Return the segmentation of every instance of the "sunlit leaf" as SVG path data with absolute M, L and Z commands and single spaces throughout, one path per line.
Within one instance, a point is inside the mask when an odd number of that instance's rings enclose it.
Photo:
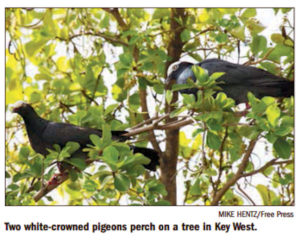
M 266 110 L 266 112 L 268 120 L 272 126 L 275 126 L 279 117 L 280 117 L 280 109 L 275 105 L 277 104 L 273 104 L 273 105 L 268 106 Z

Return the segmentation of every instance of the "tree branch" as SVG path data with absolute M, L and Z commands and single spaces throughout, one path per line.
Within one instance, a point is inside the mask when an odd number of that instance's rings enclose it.
M 160 117 L 156 117 L 150 118 L 141 123 L 148 123 L 154 121 L 152 124 L 142 127 L 139 127 L 142 125 L 136 125 L 137 128 L 133 128 L 129 131 L 126 133 L 122 135 L 125 136 L 132 136 L 145 132 L 152 130 L 169 130 L 178 129 L 181 127 L 185 126 L 194 122 L 194 120 L 190 118 L 191 119 L 183 119 L 178 121 L 178 120 L 168 123 L 164 125 L 158 125 L 158 123 L 165 119 L 169 118 L 169 114 L 167 114 Z
M 56 183 L 50 184 L 49 183 L 38 192 L 33 198 L 35 202 L 37 202 L 43 197 L 50 192 L 55 189 L 59 186 L 69 178 L 69 174 L 67 173 L 62 173 L 58 181 Z
M 265 164 L 265 165 L 258 169 L 248 173 L 246 173 L 242 175 L 241 176 L 241 177 L 245 177 L 252 176 L 258 173 L 260 173 L 267 169 L 269 167 L 275 165 L 284 165 L 291 164 L 295 161 L 293 160 L 282 161 L 276 162 L 277 158 L 276 158 L 274 159 L 273 159 Z
M 118 8 L 104 8 L 102 9 L 109 13 L 113 15 L 116 20 L 121 28 L 124 30 L 127 29 L 127 25 L 121 16 L 118 10 Z
M 239 166 L 238 170 L 234 176 L 226 182 L 222 188 L 217 192 L 214 195 L 213 199 L 211 203 L 212 206 L 218 205 L 218 204 L 222 197 L 232 185 L 234 185 L 242 176 L 242 174 L 246 167 L 248 163 L 249 158 L 251 154 L 258 139 L 258 138 L 251 140 L 247 150 Z
M 56 38 L 62 41 L 70 41 L 74 39 L 75 38 L 83 36 L 88 36 L 88 35 L 92 36 L 101 37 L 107 41 L 113 44 L 120 44 L 126 46 L 128 46 L 128 43 L 125 42 L 120 39 L 118 39 L 100 32 L 82 32 L 84 33 L 75 34 L 71 36 L 70 35 L 67 39 L 57 36 L 56 37 Z
M 46 186 L 42 187 L 34 196 L 33 198 L 35 202 L 37 202 L 43 197 L 53 190 L 55 189 L 67 180 L 68 180 L 69 176 L 69 174 L 66 170 L 65 172 L 55 175 L 56 177 L 55 176 L 56 181 L 54 182 L 48 182 Z M 91 164 L 91 163 L 95 161 L 91 159 L 86 159 L 85 162 L 87 166 Z M 76 172 L 80 171 L 77 168 L 76 167 L 70 168 Z M 49 180 L 51 181 L 53 178 Z
M 180 120 L 177 120 L 171 121 L 163 125 L 158 125 L 159 122 L 165 119 L 169 118 L 170 113 L 168 113 L 160 117 L 157 116 L 147 119 L 133 127 L 123 136 L 131 136 L 138 135 L 138 134 L 152 130 L 173 130 L 181 128 L 181 127 L 195 123 L 195 120 L 191 117 L 184 116 L 184 118 Z M 236 123 L 234 124 L 225 124 L 222 126 L 226 127 L 242 125 L 250 125 L 246 123 Z M 242 115 L 238 112 L 239 113 L 235 113 L 235 116 L 239 116 Z M 152 124 L 142 127 L 142 126 L 150 123 Z

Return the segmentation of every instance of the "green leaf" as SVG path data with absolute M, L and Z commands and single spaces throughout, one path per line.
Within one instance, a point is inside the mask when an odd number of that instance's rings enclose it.
M 176 117 L 177 116 L 181 113 L 187 110 L 187 107 L 185 106 L 177 109 L 176 109 L 170 113 L 170 118 Z
M 90 137 L 90 139 L 94 145 L 98 148 L 100 148 L 102 146 L 102 142 L 100 137 L 98 135 L 92 134 L 88 137 Z
M 19 186 L 15 184 L 11 184 L 6 187 L 13 191 L 14 190 L 20 189 L 19 188 Z
M 87 190 L 89 192 L 94 192 L 96 191 L 98 186 L 97 183 L 92 180 L 88 179 L 86 179 L 83 185 L 83 188 Z
M 146 165 L 150 163 L 150 159 L 146 157 L 142 154 L 138 153 L 134 154 L 132 162 L 133 162 L 137 164 L 139 164 Z
M 192 67 L 192 71 L 193 71 L 196 77 L 197 81 L 200 81 L 198 82 L 202 83 L 206 82 L 209 78 L 209 76 L 207 70 L 204 69 L 197 65 L 193 65 Z
M 166 93 L 166 100 L 168 104 L 170 104 L 172 100 L 173 96 L 173 92 L 171 90 L 167 90 Z
M 255 35 L 257 36 L 254 36 L 251 45 L 250 43 L 250 47 L 252 51 L 255 55 L 258 55 L 261 51 L 265 51 L 267 47 L 267 41 L 265 37 L 260 35 Z
M 279 43 L 282 44 L 283 43 L 285 39 L 284 38 L 281 34 L 277 33 L 273 33 L 271 36 L 271 40 L 275 43 Z
M 174 84 L 172 87 L 172 91 L 178 91 L 191 88 L 195 88 L 195 84 L 193 83 L 188 83 L 186 84 Z
M 185 105 L 192 104 L 195 102 L 195 96 L 190 94 L 182 94 L 183 98 L 183 101 Z
M 265 106 L 268 106 L 272 104 L 275 104 L 276 102 L 275 98 L 273 97 L 266 96 L 261 99 L 261 101 L 265 104 L 267 105 Z
M 78 172 L 73 169 L 70 169 L 69 174 L 69 176 L 72 182 L 73 180 L 73 182 L 76 181 L 78 178 Z
M 222 129 L 222 127 L 220 123 L 215 119 L 210 119 L 207 121 L 207 125 L 210 130 L 219 131 L 223 130 Z
M 170 15 L 170 9 L 166 8 L 155 8 L 155 10 L 152 16 L 153 19 L 157 19 L 164 18 Z
M 42 38 L 38 39 L 33 39 L 33 40 L 26 43 L 25 46 L 26 53 L 27 53 L 29 57 L 33 57 L 42 47 L 46 45 L 46 44 L 49 40 L 49 38 Z
M 254 36 L 263 31 L 266 27 L 261 24 L 258 20 L 253 18 L 249 18 L 246 22 L 246 25 L 249 30 L 251 33 L 251 35 L 255 35 Z
M 221 141 L 220 137 L 213 133 L 209 131 L 208 130 L 206 142 L 209 148 L 216 150 L 220 149 Z
M 26 146 L 22 146 L 19 152 L 19 158 L 20 160 L 27 159 L 28 159 L 28 158 L 30 151 L 28 147 Z
M 17 173 L 14 175 L 12 180 L 14 181 L 12 182 L 17 182 L 23 179 L 32 177 L 32 175 L 27 172 L 23 173 Z
M 190 190 L 190 194 L 194 196 L 194 195 L 198 196 L 196 195 L 201 195 L 200 180 L 198 177 L 192 186 L 191 186 Z
M 222 92 L 219 92 L 217 95 L 216 99 L 216 103 L 221 107 L 224 109 L 226 108 L 230 108 L 235 106 L 235 101 L 233 99 L 229 98 L 228 98 L 226 94 Z
M 273 127 L 276 126 L 278 118 L 280 117 L 280 112 L 281 112 L 279 108 L 278 108 L 276 104 L 271 104 L 273 105 L 268 106 L 266 110 L 266 112 L 267 118 L 269 122 Z
M 124 53 L 120 55 L 119 58 L 121 63 L 125 66 L 130 67 L 132 65 L 133 59 L 132 55 L 131 55 L 127 53 Z
M 41 93 L 35 91 L 31 93 L 30 98 L 30 102 L 32 103 L 39 102 L 42 98 Z
M 250 103 L 251 107 L 254 107 L 260 102 L 259 99 L 256 98 L 255 95 L 254 95 L 250 92 L 249 91 L 247 95 L 248 99 L 249 103 Z
M 289 56 L 293 53 L 294 49 L 291 47 L 281 44 L 277 44 L 274 48 L 273 50 L 268 57 L 268 59 L 276 62 L 280 62 L 281 57 L 285 56 Z
M 62 56 L 58 58 L 56 62 L 58 69 L 63 72 L 67 72 L 69 70 L 69 66 L 67 58 L 64 56 Z
M 116 148 L 112 146 L 110 146 L 106 147 L 103 151 L 103 157 L 105 161 L 110 163 L 111 162 L 117 163 L 119 158 L 119 152 Z
M 291 134 L 294 128 L 294 120 L 293 118 L 288 116 L 283 116 L 279 121 L 280 124 L 279 127 L 276 128 L 275 133 L 277 135 L 281 136 L 285 136 Z
M 266 205 L 278 205 L 278 198 L 274 192 L 272 191 L 267 187 L 261 184 L 260 184 L 256 186 L 256 188 L 260 195 L 263 201 L 263 204 Z
M 72 154 L 80 148 L 80 147 L 79 143 L 70 141 L 68 142 L 67 142 L 65 147 L 63 148 L 67 150 L 69 154 Z
M 126 175 L 122 174 L 116 174 L 114 178 L 114 185 L 116 189 L 122 192 L 125 192 L 129 189 L 130 185 L 130 180 Z
M 257 13 L 256 14 L 256 9 L 254 8 L 246 8 L 248 9 L 244 9 L 246 10 L 242 13 L 241 18 L 248 18 L 255 17 Z
M 149 191 L 152 192 L 158 193 L 164 196 L 168 195 L 167 194 L 167 192 L 164 185 L 160 183 L 158 183 L 153 186 L 149 187 Z
M 129 97 L 129 105 L 135 110 L 137 110 L 140 106 L 140 101 L 139 94 L 137 93 L 135 93 Z
M 275 150 L 279 157 L 286 159 L 288 159 L 291 155 L 291 147 L 290 145 L 284 138 L 280 137 L 275 142 L 273 146 Z
M 181 33 L 180 35 L 181 39 L 183 42 L 188 42 L 186 41 L 190 40 L 190 31 L 188 29 L 184 29 Z
M 33 162 L 30 166 L 30 171 L 34 176 L 39 177 L 42 175 L 43 169 L 42 170 L 43 166 L 43 160 L 41 156 L 39 155 L 38 155 L 33 158 Z
M 120 104 L 115 103 L 117 104 L 112 104 L 108 106 L 105 110 L 104 114 L 105 116 L 113 112 L 119 105 Z
M 216 176 L 217 175 L 217 171 L 215 169 L 211 168 L 207 169 L 206 169 L 204 173 L 211 177 L 212 176 Z
M 6 170 L 5 172 L 5 176 L 6 180 L 7 178 L 11 178 L 11 176 Z
M 228 35 L 224 33 L 219 33 L 221 34 L 218 34 L 215 38 L 217 42 L 222 43 L 229 41 L 228 40 Z
M 265 205 L 269 205 L 268 190 L 269 189 L 265 186 L 260 184 L 256 186 L 256 188 L 260 195 L 263 201 L 264 206 Z
M 284 14 L 289 12 L 293 9 L 291 8 L 281 8 L 282 13 L 284 13 Z
M 281 185 L 285 185 L 289 184 L 293 182 L 293 177 L 291 173 L 287 173 L 289 174 L 285 174 L 283 179 L 281 176 L 279 179 L 279 181 Z
M 209 79 L 212 81 L 215 81 L 225 74 L 225 72 L 215 72 L 211 75 L 210 75 Z
M 230 31 L 233 36 L 244 42 L 245 40 L 245 26 L 241 26 L 237 27 L 233 29 Z
M 112 141 L 112 137 L 110 125 L 106 124 L 105 123 L 102 127 L 102 137 L 101 139 L 103 144 L 103 148 L 109 145 L 109 143 L 110 145 Z
M 278 135 L 276 135 L 276 134 L 272 132 L 268 132 L 265 136 L 265 137 L 268 141 L 269 142 L 272 144 L 274 144 L 278 137 Z
M 163 86 L 160 82 L 159 84 L 155 84 L 153 87 L 154 91 L 159 94 L 163 94 L 164 92 L 164 84 Z
M 65 160 L 65 162 L 66 162 L 74 166 L 80 170 L 82 171 L 83 170 L 87 167 L 87 165 L 84 160 L 83 158 L 79 158 L 73 157 L 73 158 Z
M 274 170 L 274 166 L 271 166 L 267 168 L 263 171 L 263 174 L 266 176 L 272 175 L 271 174 Z

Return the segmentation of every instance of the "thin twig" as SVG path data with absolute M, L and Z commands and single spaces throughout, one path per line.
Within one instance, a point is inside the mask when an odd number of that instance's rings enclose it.
M 221 183 L 221 179 L 224 168 L 223 167 L 223 163 L 224 155 L 223 153 L 225 145 L 226 140 L 228 136 L 228 129 L 226 126 L 225 133 L 225 134 L 222 141 L 220 148 L 220 152 L 219 167 L 219 172 L 218 177 L 216 183 L 216 189 L 217 189 L 219 184 Z
M 151 122 L 159 118 L 158 116 L 154 116 L 154 117 L 148 119 L 143 121 L 143 122 L 140 123 L 130 128 L 130 130 L 134 130 L 143 126 L 144 125 L 151 123 L 153 123 Z
M 252 205 L 256 206 L 256 205 L 252 198 L 240 187 L 239 183 L 237 183 L 238 190 L 252 203 Z

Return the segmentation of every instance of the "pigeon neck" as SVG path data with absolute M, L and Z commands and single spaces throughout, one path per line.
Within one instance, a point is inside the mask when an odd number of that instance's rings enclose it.
M 33 132 L 41 134 L 44 129 L 45 129 L 47 124 L 47 120 L 44 119 L 38 116 L 38 114 L 35 111 L 31 112 L 27 115 L 23 116 L 23 117 L 28 134 Z

